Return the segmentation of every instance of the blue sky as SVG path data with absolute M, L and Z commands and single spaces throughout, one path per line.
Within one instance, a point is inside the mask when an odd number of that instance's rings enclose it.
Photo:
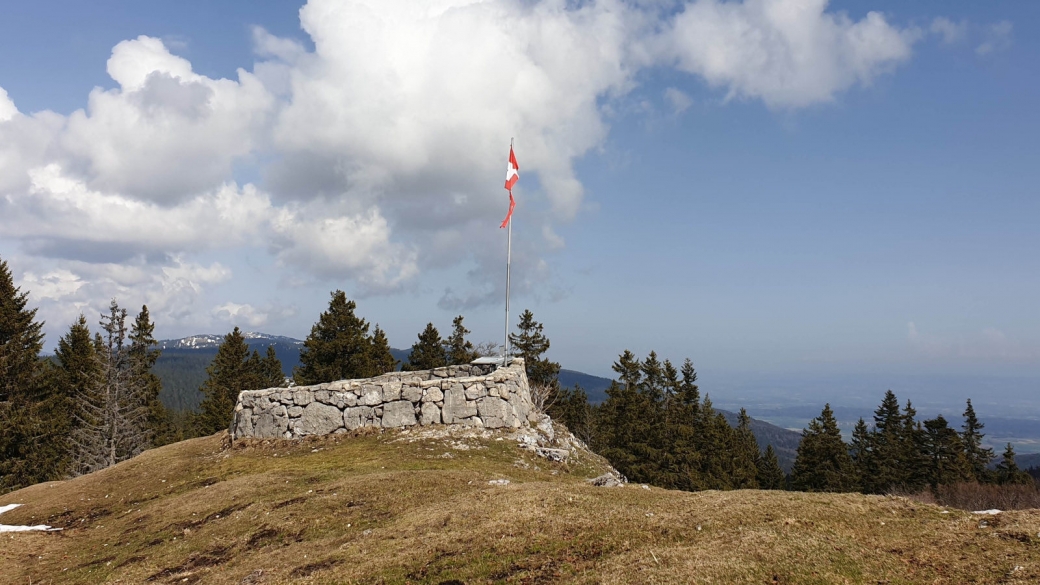
M 515 229 L 514 311 L 531 308 L 553 342 L 551 355 L 566 367 L 604 375 L 622 349 L 693 359 L 704 377 L 730 372 L 1040 375 L 1040 211 L 1037 183 L 1039 5 L 1021 2 L 834 2 L 782 0 L 673 3 L 444 2 L 421 11 L 417 2 L 383 2 L 369 7 L 319 0 L 300 13 L 300 2 L 37 2 L 6 6 L 0 22 L 0 83 L 17 113 L 0 98 L 0 253 L 40 307 L 51 345 L 80 311 L 92 318 L 113 296 L 130 308 L 149 303 L 161 338 L 242 328 L 303 337 L 336 287 L 358 300 L 360 314 L 387 329 L 392 345 L 406 348 L 430 319 L 444 331 L 460 312 L 478 340 L 501 339 L 505 193 L 500 187 L 510 136 L 515 136 L 521 171 Z

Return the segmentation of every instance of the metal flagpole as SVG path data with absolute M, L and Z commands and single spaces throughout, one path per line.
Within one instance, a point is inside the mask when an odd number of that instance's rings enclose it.
M 507 252 L 506 275 L 506 290 L 505 313 L 505 338 L 503 356 L 503 366 L 506 366 L 506 359 L 510 350 L 509 341 L 509 305 L 510 283 L 511 251 L 512 219 L 510 214 L 507 230 L 508 231 L 507 240 Z M 513 138 L 511 138 L 510 147 L 510 152 L 512 152 L 513 144 Z

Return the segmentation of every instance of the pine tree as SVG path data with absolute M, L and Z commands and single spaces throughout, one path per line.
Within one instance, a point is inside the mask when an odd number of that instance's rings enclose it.
M 994 456 L 993 450 L 982 446 L 982 439 L 985 435 L 980 432 L 985 426 L 978 420 L 970 399 L 968 399 L 966 408 L 963 414 L 965 420 L 962 429 L 961 438 L 964 448 L 965 457 L 973 479 L 979 482 L 985 482 L 990 480 L 990 474 L 988 467 Z
M 928 484 L 927 470 L 929 465 L 925 452 L 925 432 L 920 422 L 916 421 L 916 411 L 908 400 L 903 410 L 902 417 L 902 429 L 898 437 L 898 454 L 897 483 L 893 484 L 911 492 L 919 491 Z
M 59 382 L 69 397 L 70 438 L 68 448 L 71 460 L 80 461 L 82 454 L 77 452 L 80 447 L 78 439 L 89 433 L 101 424 L 99 412 L 90 406 L 102 404 L 103 371 L 97 345 L 92 337 L 85 317 L 81 314 L 65 336 L 59 339 L 56 355 L 61 373 Z M 74 468 L 70 460 L 68 472 L 72 474 L 85 472 L 85 470 Z
M 105 335 L 97 334 L 94 342 L 100 373 L 97 394 L 79 394 L 78 411 L 95 424 L 80 426 L 73 434 L 73 472 L 88 473 L 109 467 L 137 455 L 150 446 L 151 440 L 148 424 L 149 407 L 147 382 L 138 375 L 127 341 L 126 310 L 119 307 L 114 299 L 107 314 L 102 314 L 100 326 Z
M 305 341 L 300 354 L 301 365 L 293 372 L 296 385 L 312 385 L 344 379 L 366 378 L 384 373 L 372 363 L 372 341 L 368 335 L 369 323 L 355 315 L 356 303 L 347 300 L 344 292 L 337 290 L 332 293 L 328 311 L 322 313 Z
M 423 331 L 418 334 L 418 340 L 412 346 L 406 370 L 412 371 L 429 370 L 436 368 L 448 366 L 447 357 L 445 353 L 444 344 L 439 332 L 432 323 L 428 323 Z
M 592 418 L 593 414 L 593 407 L 589 404 L 587 394 L 580 386 L 576 385 L 573 389 L 564 388 L 560 390 L 559 396 L 550 413 L 553 419 L 564 424 L 573 435 L 587 444 L 591 444 L 593 428 Z
M 995 472 L 996 479 L 999 484 L 1028 484 L 1033 482 L 1031 476 L 1027 473 L 1020 470 L 1015 460 L 1015 453 L 1012 444 L 1008 442 L 1001 461 L 997 466 Z
M 393 356 L 385 333 L 377 324 L 374 329 L 370 348 L 372 368 L 376 371 L 381 373 L 394 372 L 399 362 Z
M 847 447 L 843 441 L 831 408 L 827 403 L 819 417 L 813 419 L 803 433 L 792 472 L 792 483 L 795 489 L 806 491 L 846 492 L 855 490 L 855 473 Z
M 36 309 L 27 309 L 28 294 L 15 287 L 12 275 L 5 261 L 0 260 L 0 430 L 0 493 L 43 481 L 62 477 L 67 468 L 65 439 L 69 428 L 66 397 L 56 392 L 51 371 L 38 357 L 43 346 L 42 322 L 35 322 Z
M 715 410 L 709 396 L 705 395 L 698 412 L 696 443 L 701 462 L 701 478 L 706 489 L 732 489 L 732 484 L 727 457 L 727 448 L 731 441 L 733 430 L 723 415 Z
M 858 485 L 861 492 L 869 494 L 882 493 L 887 486 L 882 483 L 877 476 L 878 465 L 874 449 L 875 439 L 868 429 L 864 420 L 860 417 L 854 429 L 849 451 L 851 456 Z
M 162 352 L 155 347 L 159 344 L 153 336 L 154 325 L 150 320 L 148 308 L 145 304 L 132 325 L 129 336 L 130 344 L 129 352 L 130 362 L 137 383 L 142 389 L 142 397 L 148 409 L 147 432 L 151 446 L 159 446 L 171 443 L 176 439 L 170 415 L 159 398 L 162 387 L 160 379 L 151 371 Z
M 526 310 L 521 314 L 518 326 L 519 334 L 509 334 L 510 343 L 512 347 L 512 355 L 522 357 L 525 362 L 526 372 L 531 385 L 549 388 L 557 388 L 560 365 L 541 356 L 550 348 L 550 342 L 543 332 L 544 326 L 533 319 L 533 314 L 530 310 Z
M 677 390 L 665 406 L 664 419 L 664 433 L 670 440 L 670 458 L 664 470 L 670 478 L 670 482 L 674 488 L 689 491 L 703 489 L 705 484 L 701 473 L 702 457 L 698 447 L 700 438 L 699 419 L 700 401 L 699 390 L 695 383 L 697 376 L 691 361 L 686 359 L 681 369 L 682 377 Z
M 738 420 L 738 426 L 733 434 L 733 439 L 730 449 L 732 486 L 736 489 L 753 489 L 758 487 L 757 476 L 761 456 L 758 444 L 751 429 L 751 418 L 744 408 L 740 409 Z
M 971 471 L 966 459 L 964 447 L 956 430 L 950 427 L 944 417 L 940 414 L 934 419 L 924 421 L 924 449 L 923 453 L 927 461 L 925 472 L 926 481 L 933 489 L 939 485 L 950 484 L 968 479 L 971 475 Z
M 867 446 L 870 453 L 858 467 L 861 476 L 868 485 L 863 489 L 867 493 L 883 493 L 892 487 L 905 484 L 908 479 L 905 460 L 908 454 L 905 442 L 904 416 L 900 411 L 898 399 L 892 391 L 887 390 L 881 404 L 874 414 L 874 429 Z
M 767 445 L 766 452 L 759 460 L 757 477 L 757 481 L 760 489 L 773 490 L 780 490 L 784 489 L 786 479 L 783 470 L 780 466 L 775 452 L 772 445 Z
M 250 349 L 238 327 L 226 335 L 207 371 L 208 377 L 200 389 L 205 396 L 196 419 L 197 431 L 202 436 L 229 429 L 238 396 L 242 391 L 268 388 L 281 386 L 284 380 L 281 364 L 276 355 L 273 346 L 269 346 L 265 357 L 261 358 L 257 350 L 250 353 Z
M 477 353 L 472 343 L 465 338 L 472 332 L 463 326 L 463 316 L 459 315 L 452 321 L 453 329 L 451 334 L 444 342 L 444 349 L 447 356 L 448 365 L 460 365 L 469 363 L 478 357 Z

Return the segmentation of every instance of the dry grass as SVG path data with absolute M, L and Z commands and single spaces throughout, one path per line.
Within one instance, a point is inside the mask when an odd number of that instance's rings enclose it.
M 153 451 L 108 470 L 66 482 L 39 485 L 0 497 L 0 503 L 26 504 L 2 517 L 5 523 L 47 523 L 68 528 L 59 533 L 19 533 L 0 537 L 0 583 L 37 583 L 501 583 L 1034 583 L 1040 581 L 1040 510 L 1013 512 L 985 518 L 895 497 L 750 491 L 685 493 L 639 487 L 593 488 L 582 480 L 602 472 L 602 463 L 588 457 L 566 465 L 546 463 L 508 441 L 466 439 L 467 450 L 452 448 L 452 440 L 402 440 L 395 432 L 294 442 L 258 442 L 226 449 L 218 436 L 188 441 Z M 491 486 L 489 479 L 511 479 L 508 486 Z
M 1035 483 L 1002 485 L 982 484 L 975 482 L 961 482 L 959 483 L 939 486 L 935 491 L 925 490 L 915 493 L 898 493 L 921 503 L 936 504 L 970 511 L 995 509 L 1002 510 L 1024 510 L 1040 508 L 1040 490 Z

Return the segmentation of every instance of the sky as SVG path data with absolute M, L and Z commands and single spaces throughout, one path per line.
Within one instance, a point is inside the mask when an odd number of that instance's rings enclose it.
M 622 350 L 694 362 L 702 376 L 725 371 L 766 377 L 777 373 L 1040 376 L 1040 164 L 1036 137 L 1040 134 L 1040 4 L 1029 2 L 754 0 L 435 1 L 177 2 L 39 0 L 0 7 L 0 253 L 44 321 L 49 349 L 81 312 L 93 323 L 112 298 L 133 312 L 147 303 L 161 339 L 228 331 L 233 327 L 304 338 L 336 288 L 358 303 L 358 314 L 385 329 L 393 347 L 408 347 L 429 320 L 446 333 L 454 315 L 463 314 L 476 342 L 503 338 L 506 232 L 498 228 L 509 202 L 502 185 L 511 138 L 521 168 L 514 219 L 511 318 L 530 308 L 552 342 L 549 356 L 568 368 L 605 376 Z

